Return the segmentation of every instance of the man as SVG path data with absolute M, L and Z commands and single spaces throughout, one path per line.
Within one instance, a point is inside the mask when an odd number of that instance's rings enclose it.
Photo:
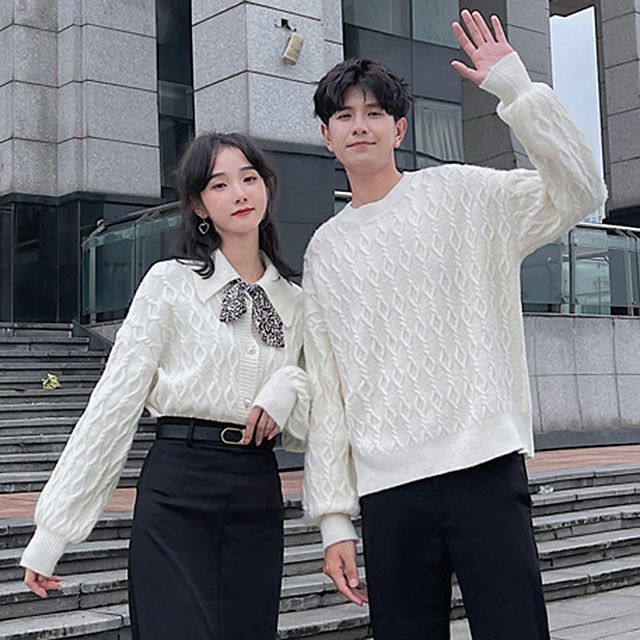
M 325 550 L 325 570 L 345 596 L 358 605 L 368 600 L 356 568 L 356 534 L 349 518 L 361 510 L 368 596 L 375 640 L 438 640 L 448 638 L 452 570 L 457 574 L 474 640 L 540 640 L 549 638 L 523 456 L 534 454 L 519 288 L 520 263 L 527 254 L 561 234 L 604 203 L 606 190 L 588 145 L 548 86 L 533 82 L 507 40 L 497 17 L 491 17 L 493 32 L 479 13 L 461 12 L 466 31 L 456 22 L 452 28 L 473 67 L 456 61 L 451 64 L 462 75 L 499 97 L 498 114 L 522 141 L 536 170 L 501 171 L 464 165 L 449 165 L 403 174 L 395 167 L 394 152 L 404 137 L 410 99 L 402 82 L 382 66 L 369 60 L 344 61 L 320 80 L 314 99 L 326 145 L 344 165 L 352 190 L 352 202 L 316 232 L 305 256 L 306 361 L 315 394 L 305 468 L 305 508 L 310 518 L 320 522 Z

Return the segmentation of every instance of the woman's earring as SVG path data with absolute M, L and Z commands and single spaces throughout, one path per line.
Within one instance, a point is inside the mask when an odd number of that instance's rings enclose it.
M 210 224 L 207 220 L 203 220 L 199 223 L 198 227 L 199 231 L 202 235 L 206 235 L 209 232 L 210 228 Z

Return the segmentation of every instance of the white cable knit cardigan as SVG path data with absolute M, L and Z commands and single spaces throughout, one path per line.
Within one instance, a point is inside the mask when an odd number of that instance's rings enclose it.
M 215 273 L 210 279 L 202 279 L 189 265 L 171 261 L 157 263 L 149 271 L 138 288 L 126 318 L 118 333 L 106 367 L 55 468 L 38 501 L 35 513 L 36 531 L 21 559 L 21 565 L 47 576 L 51 575 L 67 544 L 81 542 L 91 531 L 117 484 L 134 437 L 140 415 L 146 405 L 152 416 L 184 416 L 244 424 L 253 405 L 262 406 L 284 430 L 283 441 L 288 448 L 301 450 L 306 436 L 310 401 L 306 374 L 298 365 L 301 355 L 303 334 L 301 289 L 283 279 L 264 255 L 267 270 L 258 282 L 283 320 L 285 335 L 285 348 L 266 347 L 253 327 L 249 297 L 247 313 L 239 319 L 226 324 L 218 320 L 225 284 L 239 276 L 219 250 L 215 255 Z
M 604 203 L 607 191 L 593 156 L 583 136 L 547 85 L 532 82 L 515 52 L 494 65 L 481 87 L 499 96 L 498 113 L 524 145 L 536 170 L 502 171 L 465 165 L 448 165 L 406 174 L 383 199 L 353 209 L 350 205 L 318 229 L 306 252 L 303 285 L 305 301 L 305 355 L 313 396 L 304 481 L 305 510 L 310 519 L 321 522 L 324 546 L 356 536 L 348 517 L 358 514 L 358 496 L 475 465 L 515 450 L 533 455 L 531 412 L 520 302 L 520 266 L 524 256 L 557 237 Z

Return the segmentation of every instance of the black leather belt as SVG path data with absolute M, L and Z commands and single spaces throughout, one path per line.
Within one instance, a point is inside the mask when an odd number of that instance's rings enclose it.
M 245 430 L 245 425 L 192 418 L 163 416 L 157 420 L 156 439 L 185 440 L 188 445 L 192 442 L 204 442 L 226 448 L 232 447 L 238 450 L 247 449 L 272 450 L 274 445 L 274 440 L 263 440 L 260 446 L 256 446 L 254 438 L 250 443 L 244 445 L 240 444 L 244 436 Z

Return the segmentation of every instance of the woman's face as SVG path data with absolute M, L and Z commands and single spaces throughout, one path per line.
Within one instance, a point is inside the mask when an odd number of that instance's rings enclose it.
M 219 149 L 212 167 L 209 180 L 205 188 L 200 194 L 202 206 L 195 209 L 197 214 L 204 219 L 209 219 L 222 239 L 249 233 L 257 233 L 258 227 L 265 214 L 268 201 L 268 192 L 265 182 L 255 168 L 253 168 L 242 151 L 235 147 L 226 146 Z

